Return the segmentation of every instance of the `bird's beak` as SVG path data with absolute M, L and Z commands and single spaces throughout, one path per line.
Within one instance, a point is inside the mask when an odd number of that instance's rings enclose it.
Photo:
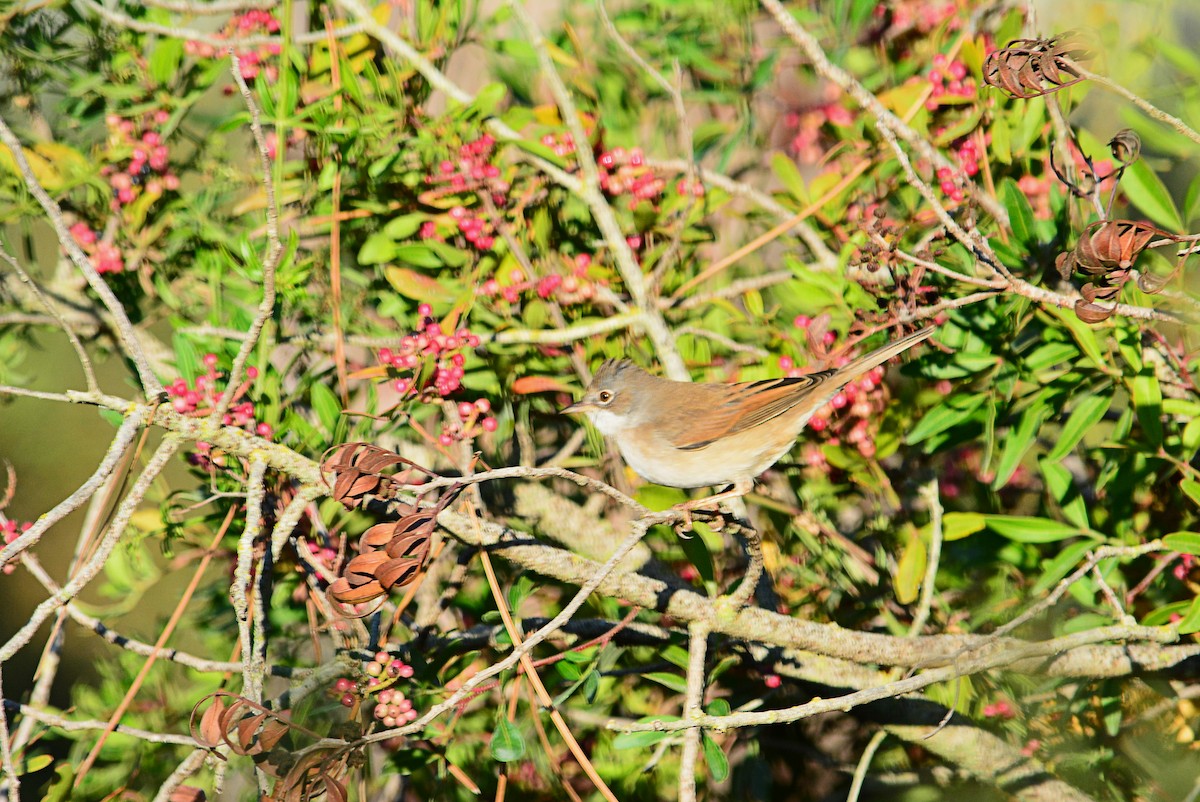
M 560 414 L 568 414 L 583 413 L 592 411 L 595 405 L 581 401 L 570 405 L 560 411 Z

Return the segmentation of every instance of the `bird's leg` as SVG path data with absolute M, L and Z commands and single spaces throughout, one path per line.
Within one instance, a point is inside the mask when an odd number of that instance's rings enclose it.
M 673 508 L 682 514 L 683 520 L 675 529 L 681 534 L 693 530 L 691 510 L 711 508 L 719 513 L 719 505 L 722 501 L 743 496 L 750 492 L 753 487 L 753 479 L 737 479 L 730 488 L 711 496 L 692 500 L 674 506 Z

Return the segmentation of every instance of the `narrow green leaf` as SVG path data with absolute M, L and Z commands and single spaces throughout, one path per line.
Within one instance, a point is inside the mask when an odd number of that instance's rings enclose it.
M 1175 551 L 1196 555 L 1200 555 L 1200 533 L 1187 531 L 1182 531 L 1167 535 L 1163 539 L 1168 548 Z
M 927 546 L 916 529 L 912 530 L 898 562 L 896 574 L 895 587 L 896 599 L 900 604 L 907 605 L 916 600 L 925 574 L 927 563 Z
M 988 528 L 1001 535 L 1015 541 L 1025 543 L 1045 543 L 1054 542 L 1089 533 L 1085 530 L 1047 518 L 991 514 L 985 516 Z
M 793 160 L 782 153 L 777 152 L 772 156 L 771 163 L 772 171 L 795 200 L 802 204 L 808 204 L 809 194 L 804 179 Z
M 1183 479 L 1180 484 L 1181 490 L 1198 506 L 1200 506 L 1200 482 L 1188 479 Z
M 904 441 L 910 445 L 917 444 L 933 435 L 954 427 L 971 417 L 983 404 L 986 398 L 982 393 L 974 395 L 952 395 L 925 414 L 907 435 Z
M 674 733 L 666 732 L 648 731 L 650 732 L 639 732 L 623 733 L 613 738 L 613 748 L 620 750 L 642 748 L 654 745 L 671 737 Z
M 1082 495 L 1075 489 L 1073 478 L 1069 470 L 1059 463 L 1044 459 L 1039 461 L 1039 466 L 1043 475 L 1047 489 L 1060 506 L 1063 515 L 1073 524 L 1082 528 L 1090 528 L 1086 505 Z
M 490 745 L 491 756 L 498 762 L 512 762 L 522 759 L 526 753 L 526 746 L 524 738 L 517 726 L 502 715 L 497 721 L 497 725 L 492 734 Z
M 193 381 L 201 372 L 201 359 L 197 348 L 190 338 L 177 332 L 172 337 L 172 345 L 175 355 L 175 364 L 180 376 L 189 382 Z
M 944 515 L 942 520 L 943 530 L 943 540 L 947 542 L 964 538 L 981 530 L 986 527 L 986 518 L 982 513 L 968 512 L 949 512 Z
M 678 675 L 667 672 L 650 672 L 644 675 L 645 678 L 658 683 L 666 687 L 679 693 L 686 693 L 687 689 L 686 679 Z
M 1075 407 L 1064 425 L 1057 441 L 1047 456 L 1048 460 L 1059 461 L 1071 452 L 1089 430 L 1102 419 L 1112 403 L 1112 396 L 1103 392 L 1085 395 Z
M 1184 228 L 1180 213 L 1176 208 L 1169 192 L 1165 185 L 1144 160 L 1140 160 L 1126 169 L 1121 182 L 1121 188 L 1135 207 L 1156 224 L 1175 232 L 1182 232 Z
M 332 390 L 324 384 L 317 382 L 310 387 L 310 399 L 313 409 L 322 425 L 328 433 L 332 434 L 335 430 L 341 414 L 341 404 Z
M 1046 401 L 1047 395 L 1043 392 L 1022 414 L 1018 426 L 1005 437 L 996 469 L 996 474 L 992 484 L 992 489 L 1000 489 L 1006 485 L 1022 459 L 1034 442 L 1043 422 L 1048 418 L 1051 411 Z
M 1035 597 L 1045 592 L 1055 585 L 1074 569 L 1089 551 L 1097 546 L 1093 540 L 1082 540 L 1064 547 L 1054 558 L 1043 563 L 1043 573 L 1030 591 L 1030 596 Z
M 1130 389 L 1138 419 L 1151 446 L 1156 446 L 1162 443 L 1163 434 L 1162 421 L 1162 393 L 1157 377 L 1149 372 L 1133 377 L 1130 383 Z
M 729 761 L 720 746 L 705 731 L 702 735 L 703 751 L 712 779 L 717 782 L 722 782 L 729 777 Z
M 1178 623 L 1178 630 L 1181 635 L 1191 634 L 1200 631 L 1200 596 L 1197 596 L 1192 603 L 1183 617 Z
M 1017 242 L 1027 248 L 1036 243 L 1037 239 L 1033 211 L 1025 195 L 1014 180 L 1006 177 L 1001 184 L 1001 197 L 1009 216 L 1010 227 Z
M 1096 331 L 1089 325 L 1080 320 L 1073 309 L 1064 309 L 1056 307 L 1047 307 L 1045 311 L 1065 326 L 1069 331 L 1086 356 L 1092 360 L 1096 367 L 1107 372 L 1109 368 L 1108 363 L 1102 353 Z

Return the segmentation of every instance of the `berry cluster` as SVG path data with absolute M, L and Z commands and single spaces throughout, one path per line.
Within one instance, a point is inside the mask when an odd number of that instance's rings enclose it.
M 395 390 L 403 396 L 414 395 L 423 396 L 421 400 L 429 400 L 432 394 L 442 397 L 447 397 L 459 389 L 464 375 L 465 351 L 480 344 L 480 339 L 463 327 L 452 333 L 444 332 L 441 324 L 432 319 L 432 307 L 422 302 L 417 311 L 424 321 L 420 331 L 404 336 L 399 350 L 381 349 L 378 354 L 380 363 L 394 371 L 407 372 L 412 376 L 397 378 L 394 383 Z M 417 385 L 425 359 L 437 359 L 431 382 L 423 386 Z
M 635 208 L 640 200 L 653 201 L 661 196 L 666 184 L 645 162 L 644 154 L 640 148 L 633 148 L 628 151 L 619 147 L 601 153 L 597 160 L 601 189 L 610 196 L 615 197 L 628 194 L 631 198 L 628 203 L 630 209 Z
M 553 298 L 558 303 L 564 305 L 587 302 L 595 296 L 595 286 L 587 277 L 591 262 L 590 254 L 579 254 L 574 258 L 573 267 L 568 275 L 553 273 L 535 281 L 527 278 L 521 269 L 513 269 L 508 276 L 508 283 L 503 284 L 495 277 L 489 278 L 480 286 L 478 293 L 483 296 L 500 299 L 511 304 L 519 303 L 523 293 L 532 291 L 543 300 Z
M 864 458 L 870 459 L 875 455 L 874 422 L 886 407 L 887 399 L 882 382 L 886 367 L 880 365 L 843 387 L 829 402 L 814 413 L 807 425 L 808 430 L 816 433 L 827 444 L 837 446 L 845 442 L 855 447 Z M 825 471 L 829 468 L 823 454 L 817 445 L 811 443 L 805 447 L 805 461 L 811 467 Z M 806 372 L 787 357 L 781 357 L 780 366 L 789 377 L 803 376 Z M 794 326 L 805 331 L 813 322 L 808 316 L 800 315 L 794 321 Z M 837 341 L 837 335 L 828 330 L 822 337 L 822 344 L 828 348 Z M 834 362 L 833 367 L 840 367 L 848 363 L 852 357 L 844 356 Z
M 989 704 L 984 707 L 982 712 L 984 717 L 991 718 L 996 717 L 1006 719 L 1011 719 L 1017 716 L 1017 712 L 1013 705 L 1006 699 L 1000 699 L 997 701 Z
M 245 38 L 257 35 L 279 33 L 281 23 L 268 11 L 261 9 L 254 9 L 243 14 L 232 17 L 225 29 L 215 36 L 224 39 L 234 39 Z M 254 80 L 262 71 L 270 81 L 274 82 L 278 76 L 278 66 L 267 63 L 270 58 L 278 56 L 282 47 L 277 43 L 268 43 L 251 50 L 236 50 L 242 77 L 247 80 Z M 185 43 L 185 53 L 201 58 L 215 58 L 225 51 L 208 43 L 189 41 Z
M 3 537 L 3 544 L 7 545 L 13 542 L 23 533 L 32 527 L 32 522 L 27 522 L 19 524 L 15 521 L 7 518 L 0 517 L 0 533 Z M 3 566 L 0 570 L 3 574 L 11 574 L 15 569 L 15 562 L 9 562 Z
M 840 104 L 841 89 L 829 83 L 823 93 L 822 104 L 800 110 L 794 110 L 787 113 L 783 120 L 786 130 L 795 131 L 788 143 L 788 148 L 799 161 L 810 164 L 818 163 L 825 157 L 827 141 L 822 141 L 822 127 L 828 124 L 839 126 L 847 126 L 852 124 L 854 119 L 853 114 Z
M 501 179 L 499 167 L 491 162 L 495 150 L 496 140 L 492 135 L 485 133 L 476 139 L 465 143 L 459 147 L 457 160 L 447 159 L 440 162 L 436 172 L 425 176 L 425 183 L 438 187 L 442 194 L 456 194 L 483 189 L 490 191 L 494 204 L 504 207 L 511 184 Z
M 401 397 L 412 398 L 427 403 L 436 403 L 458 391 L 462 387 L 466 350 L 480 346 L 481 339 L 464 327 L 447 334 L 440 324 L 432 319 L 432 307 L 428 304 L 420 304 L 417 310 L 423 321 L 420 331 L 404 336 L 399 350 L 381 349 L 378 354 L 379 362 L 391 371 L 406 374 L 394 380 L 393 387 Z M 499 424 L 491 414 L 490 400 L 482 398 L 473 402 L 463 401 L 458 404 L 458 420 L 447 423 L 439 434 L 438 441 L 443 446 L 487 432 L 495 431 Z M 426 360 L 435 360 L 434 370 L 424 384 L 420 384 Z
M 456 222 L 458 229 L 466 240 L 480 251 L 490 251 L 495 244 L 494 229 L 492 224 L 475 215 L 469 210 L 462 206 L 454 206 L 449 213 L 451 218 Z
M 190 385 L 184 378 L 177 378 L 165 388 L 176 413 L 194 417 L 204 417 L 210 415 L 223 392 L 222 373 L 217 370 L 218 356 L 210 352 L 203 357 L 206 373 L 198 376 Z M 272 438 L 274 428 L 268 423 L 256 421 L 254 402 L 243 399 L 258 375 L 258 369 L 249 366 L 246 371 L 248 378 L 237 389 L 233 397 L 235 402 L 222 417 L 222 425 L 238 427 L 264 438 Z M 213 451 L 211 443 L 197 442 L 197 452 L 190 457 L 192 463 L 209 471 L 216 467 L 225 467 L 225 455 Z
M 887 20 L 887 27 L 882 33 L 887 40 L 907 35 L 914 31 L 923 35 L 935 30 L 945 24 L 947 29 L 952 31 L 961 28 L 962 18 L 958 16 L 957 4 L 951 0 L 940 2 L 931 2 L 927 0 L 892 0 L 888 2 L 880 2 L 872 12 L 876 19 Z
M 977 97 L 977 87 L 974 79 L 968 76 L 968 68 L 964 62 L 957 60 L 949 60 L 944 54 L 938 53 L 933 56 L 933 66 L 928 76 L 931 86 L 930 95 L 925 104 L 928 110 L 936 110 L 946 98 L 954 101 L 969 100 Z
M 983 156 L 980 152 L 977 137 L 972 134 L 956 141 L 953 147 L 954 155 L 960 167 L 957 172 L 948 167 L 938 168 L 937 175 L 939 185 L 943 193 L 954 202 L 961 202 L 965 197 L 961 184 L 978 174 Z M 990 144 L 990 133 L 982 137 L 985 145 Z
M 88 256 L 91 264 L 99 273 L 122 273 L 126 268 L 121 250 L 114 244 L 106 240 L 100 240 L 96 232 L 83 222 L 77 222 L 69 228 L 72 236 Z
M 574 153 L 576 149 L 573 137 L 570 133 L 563 132 L 561 133 L 547 133 L 541 137 L 541 144 L 550 149 L 559 157 L 564 157 Z
M 152 114 L 147 114 L 139 123 L 110 113 L 105 119 L 110 133 L 109 148 L 116 154 L 129 154 L 127 163 L 120 167 L 108 163 L 101 168 L 101 174 L 107 178 L 114 193 L 113 210 L 132 203 L 143 193 L 155 197 L 161 196 L 164 192 L 178 190 L 179 178 L 170 170 L 168 149 L 159 130 L 170 120 L 169 112 L 160 109 Z
M 346 677 L 337 679 L 332 689 L 342 705 L 348 708 L 354 708 L 365 694 L 373 694 L 377 697 L 373 715 L 384 727 L 391 728 L 416 719 L 418 715 L 411 701 L 398 689 L 392 686 L 401 679 L 410 679 L 414 673 L 413 667 L 398 659 L 393 658 L 385 651 L 380 651 L 364 666 L 365 680 L 357 683 Z

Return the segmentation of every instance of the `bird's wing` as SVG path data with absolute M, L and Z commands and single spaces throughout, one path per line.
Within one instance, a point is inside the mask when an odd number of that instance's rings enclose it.
M 664 428 L 662 434 L 673 447 L 685 450 L 696 450 L 706 447 L 716 440 L 753 428 L 773 420 L 813 396 L 815 390 L 837 372 L 830 370 L 799 377 L 772 379 L 721 386 L 713 385 L 709 393 L 711 403 L 698 412 L 681 415 Z

